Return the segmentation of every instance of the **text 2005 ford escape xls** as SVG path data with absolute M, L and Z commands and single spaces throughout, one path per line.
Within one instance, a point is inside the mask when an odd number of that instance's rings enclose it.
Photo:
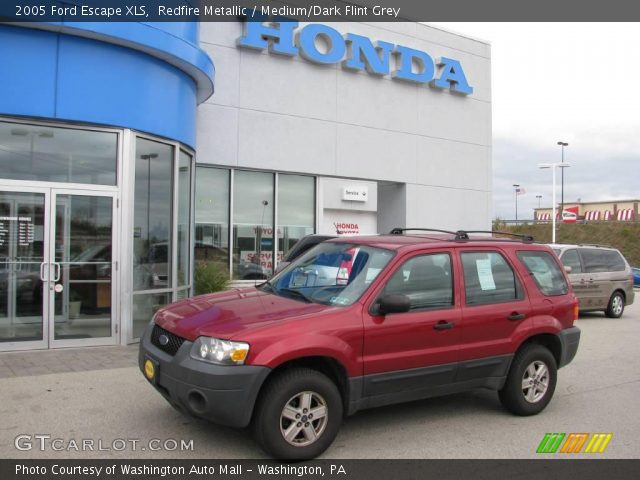
M 571 362 L 577 350 L 581 331 L 572 325 L 577 318 L 578 304 L 560 264 L 550 248 L 524 239 L 510 240 L 485 237 L 472 238 L 465 232 L 438 234 L 395 230 L 396 234 L 339 238 L 319 244 L 261 286 L 201 296 L 179 302 L 158 311 L 141 340 L 139 364 L 146 377 L 173 406 L 184 412 L 235 428 L 252 424 L 257 441 L 270 454 L 281 459 L 304 459 L 318 456 L 332 443 L 345 416 L 363 409 L 483 387 L 496 390 L 503 405 L 518 416 L 540 413 L 553 397 L 558 369 Z

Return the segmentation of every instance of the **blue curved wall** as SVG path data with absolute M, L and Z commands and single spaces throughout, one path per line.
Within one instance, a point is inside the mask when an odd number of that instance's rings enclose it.
M 209 57 L 197 46 L 199 26 L 195 23 L 148 24 L 140 23 L 76 23 L 65 24 L 31 24 L 27 27 L 0 26 L 0 114 L 38 117 L 136 129 L 182 142 L 195 148 L 196 106 L 213 93 L 214 66 Z

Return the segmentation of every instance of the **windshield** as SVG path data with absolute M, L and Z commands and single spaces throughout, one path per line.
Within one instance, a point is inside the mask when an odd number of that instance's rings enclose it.
M 395 253 L 391 251 L 367 246 L 341 243 L 321 243 L 297 259 L 265 284 L 261 288 L 277 295 L 289 297 L 293 299 L 308 302 L 340 306 L 348 306 L 357 301 L 388 263 Z

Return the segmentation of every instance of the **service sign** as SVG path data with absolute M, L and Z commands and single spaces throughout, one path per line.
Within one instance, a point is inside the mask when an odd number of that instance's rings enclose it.
M 390 75 L 392 79 L 427 85 L 433 88 L 465 95 L 473 94 L 473 87 L 469 85 L 461 64 L 458 60 L 444 57 L 434 59 L 429 53 L 404 46 L 382 41 L 373 41 L 367 37 L 350 33 L 342 34 L 333 28 L 322 24 L 308 24 L 299 29 L 299 22 L 287 19 L 287 21 L 264 22 L 260 21 L 245 21 L 244 35 L 237 40 L 238 47 L 262 51 L 266 49 L 271 53 L 291 57 L 299 55 L 311 62 L 319 64 L 335 64 L 340 63 L 345 70 L 356 71 L 365 71 L 372 75 L 381 76 Z
M 343 189 L 342 199 L 346 201 L 350 201 L 365 202 L 368 200 L 368 186 L 350 186 Z

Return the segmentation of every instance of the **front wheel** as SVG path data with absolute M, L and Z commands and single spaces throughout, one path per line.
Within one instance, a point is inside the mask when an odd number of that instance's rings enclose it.
M 557 368 L 555 359 L 549 350 L 544 345 L 530 344 L 521 348 L 516 355 L 509 371 L 505 385 L 499 393 L 499 397 L 503 405 L 513 413 L 523 416 L 535 415 L 544 409 L 550 401 L 555 389 L 557 378 Z
M 607 309 L 605 311 L 605 315 L 610 318 L 620 318 L 624 312 L 625 304 L 625 300 L 624 296 L 620 291 L 614 292 L 609 301 Z
M 319 455 L 329 447 L 335 438 L 342 421 L 343 409 L 341 396 L 335 384 L 325 375 L 315 370 L 304 368 L 295 368 L 278 374 L 268 382 L 256 408 L 253 427 L 256 439 L 263 449 L 275 458 L 286 460 L 302 460 L 311 459 Z

